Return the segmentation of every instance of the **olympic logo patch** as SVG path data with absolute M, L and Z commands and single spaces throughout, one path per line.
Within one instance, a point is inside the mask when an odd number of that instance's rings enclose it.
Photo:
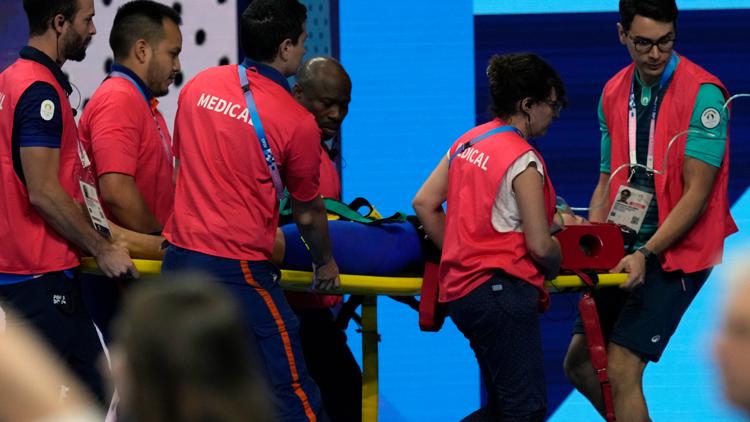
M 55 109 L 54 103 L 50 100 L 44 100 L 41 104 L 40 111 L 40 115 L 45 121 L 49 121 L 53 118 Z
M 715 108 L 711 107 L 704 110 L 704 111 L 701 115 L 701 122 L 704 127 L 708 129 L 712 129 L 717 127 L 721 122 L 721 113 Z

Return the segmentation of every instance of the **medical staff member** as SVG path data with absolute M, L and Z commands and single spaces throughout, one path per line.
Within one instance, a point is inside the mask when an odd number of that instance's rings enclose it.
M 300 323 L 303 355 L 311 375 L 320 388 L 325 409 L 332 422 L 354 422 L 362 419 L 362 376 L 361 371 L 347 343 L 346 333 L 336 323 L 332 309 L 342 301 L 342 295 L 327 295 L 318 293 L 296 292 L 286 291 L 286 296 Z M 322 133 L 320 144 L 320 194 L 324 197 L 341 200 L 341 183 L 334 159 L 333 143 L 348 112 L 352 86 L 349 75 L 337 60 L 326 57 L 315 57 L 304 63 L 297 74 L 297 81 L 293 89 L 294 98 L 315 116 L 316 122 Z
M 428 235 L 442 251 L 439 273 L 439 300 L 447 304 L 450 316 L 469 342 L 476 356 L 488 394 L 488 405 L 467 416 L 467 420 L 485 420 L 542 421 L 546 414 L 546 391 L 543 365 L 539 312 L 548 306 L 549 299 L 543 280 L 554 278 L 560 269 L 561 247 L 550 231 L 555 213 L 555 192 L 542 156 L 529 144 L 528 139 L 543 136 L 566 102 L 564 84 L 554 69 L 540 57 L 533 54 L 510 54 L 492 57 L 487 69 L 494 119 L 468 131 L 455 142 L 415 196 L 413 206 Z M 444 212 L 442 205 L 447 200 L 448 212 Z
M 142 233 L 159 234 L 172 211 L 174 202 L 174 173 L 172 143 L 167 124 L 158 108 L 158 97 L 165 96 L 180 68 L 179 55 L 182 47 L 181 18 L 171 7 L 149 0 L 137 0 L 125 4 L 119 8 L 115 16 L 109 41 L 115 60 L 110 74 L 94 93 L 84 110 L 79 123 L 79 133 L 82 144 L 91 157 L 91 166 L 97 180 L 105 211 L 113 222 L 127 229 Z M 105 283 L 97 275 L 83 275 L 83 293 L 93 317 L 104 336 L 109 341 L 109 325 L 119 306 L 123 286 L 121 281 Z
M 181 69 L 179 57 L 182 47 L 181 18 L 171 7 L 149 0 L 137 0 L 125 4 L 119 8 L 115 17 L 109 42 L 115 58 L 110 75 L 93 94 L 82 115 L 79 130 L 82 142 L 92 153 L 92 166 L 96 173 L 105 208 L 114 222 L 125 228 L 142 233 L 160 233 L 172 210 L 174 200 L 172 143 L 166 122 L 159 109 L 157 98 L 166 95 L 170 86 Z
M 729 94 L 719 79 L 674 50 L 678 10 L 674 0 L 620 0 L 619 40 L 626 48 L 633 62 L 618 72 L 603 88 L 598 117 L 602 133 L 600 178 L 591 200 L 590 220 L 602 222 L 606 220 L 625 225 L 638 232 L 638 242 L 612 271 L 630 273 L 622 289 L 601 289 L 594 294 L 608 351 L 608 369 L 617 420 L 649 420 L 642 384 L 643 372 L 648 362 L 658 362 L 682 316 L 703 285 L 713 267 L 721 262 L 724 239 L 737 229 L 730 215 L 727 193 L 729 163 L 726 100 Z M 601 389 L 590 361 L 582 325 L 579 318 L 565 361 L 566 374 L 579 391 L 587 397 L 601 414 L 604 410 Z M 615 200 L 625 196 L 626 206 Z
M 0 201 L 0 303 L 7 303 L 14 307 L 27 323 L 32 324 L 78 377 L 103 401 L 104 393 L 95 363 L 102 350 L 89 316 L 80 298 L 80 284 L 71 271 L 80 264 L 76 255 L 78 248 L 95 257 L 98 265 L 107 276 L 138 275 L 126 250 L 111 243 L 96 231 L 73 198 L 81 196 L 79 181 L 88 160 L 79 150 L 74 111 L 68 99 L 73 89 L 60 68 L 68 60 L 83 61 L 89 43 L 95 33 L 93 0 L 24 0 L 23 5 L 29 22 L 30 34 L 27 46 L 21 50 L 19 59 L 0 74 Z
M 164 235 L 170 243 L 163 265 L 165 271 L 202 270 L 216 277 L 240 302 L 250 334 L 258 345 L 276 398 L 275 403 L 282 421 L 317 421 L 324 413 L 319 390 L 307 372 L 300 345 L 298 321 L 286 300 L 279 284 L 279 271 L 270 261 L 278 222 L 279 202 L 288 188 L 295 222 L 310 248 L 316 285 L 326 290 L 339 286 L 338 268 L 331 252 L 325 209 L 319 193 L 320 159 L 320 132 L 313 116 L 292 98 L 286 78 L 296 73 L 304 53 L 306 8 L 296 0 L 254 0 L 241 16 L 241 41 L 246 57 L 242 64 L 214 67 L 201 72 L 181 90 L 175 125 L 175 152 L 179 160 L 174 211 L 165 228 Z

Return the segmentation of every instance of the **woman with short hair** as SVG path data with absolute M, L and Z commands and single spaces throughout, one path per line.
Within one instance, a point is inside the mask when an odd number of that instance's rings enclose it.
M 523 53 L 492 56 L 487 71 L 495 118 L 466 132 L 454 143 L 413 199 L 413 206 L 427 233 L 442 251 L 440 267 L 439 300 L 447 304 L 450 316 L 467 339 L 475 353 L 488 394 L 488 405 L 468 416 L 465 420 L 542 421 L 546 413 L 546 399 L 539 315 L 548 306 L 549 298 L 543 280 L 554 278 L 559 271 L 561 260 L 560 245 L 551 233 L 555 208 L 555 193 L 542 157 L 527 140 L 543 136 L 566 102 L 564 84 L 555 70 L 537 55 Z M 447 199 L 447 214 L 442 205 Z

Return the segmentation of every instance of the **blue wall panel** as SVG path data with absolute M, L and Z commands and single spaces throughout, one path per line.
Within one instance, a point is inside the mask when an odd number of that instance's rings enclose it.
M 28 37 L 28 23 L 20 1 L 12 0 L 0 0 L 0 10 L 3 10 L 0 14 L 0 72 L 14 62 L 18 57 L 18 53 L 25 44 Z
M 340 2 L 341 59 L 353 78 L 353 90 L 350 114 L 344 126 L 344 191 L 346 197 L 365 196 L 371 198 L 386 212 L 410 209 L 410 199 L 455 138 L 471 127 L 474 121 L 474 101 L 472 9 L 469 2 L 435 2 L 423 0 L 403 2 Z
M 554 13 L 589 12 L 613 12 L 618 10 L 618 2 L 614 0 L 607 1 L 597 0 L 580 0 L 573 2 L 566 0 L 516 0 L 512 2 L 505 2 L 494 0 L 474 0 L 474 14 L 480 15 L 524 14 L 535 13 L 547 14 Z M 748 8 L 748 0 L 681 0 L 677 2 L 681 11 L 690 10 L 700 10 L 731 9 Z

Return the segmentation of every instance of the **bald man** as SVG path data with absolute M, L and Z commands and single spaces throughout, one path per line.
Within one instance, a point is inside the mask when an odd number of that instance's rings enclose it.
M 341 200 L 340 178 L 334 163 L 335 153 L 331 148 L 338 133 L 342 123 L 348 112 L 348 107 L 351 97 L 351 81 L 348 74 L 339 62 L 329 57 L 314 57 L 302 65 L 297 75 L 297 82 L 293 89 L 294 98 L 314 115 L 317 123 L 322 132 L 321 147 L 321 170 L 320 193 L 325 197 Z
M 303 353 L 310 373 L 320 388 L 325 408 L 332 422 L 361 420 L 361 372 L 346 342 L 346 335 L 336 324 L 331 309 L 342 301 L 342 296 L 292 292 L 286 292 L 287 299 L 300 320 Z M 351 80 L 342 65 L 334 59 L 326 57 L 315 57 L 303 64 L 297 74 L 297 82 L 293 89 L 294 98 L 313 114 L 322 133 L 320 151 L 320 194 L 324 197 L 341 200 L 341 182 L 334 161 L 336 152 L 332 147 L 348 110 L 351 94 Z
M 746 266 L 741 270 L 736 272 L 731 280 L 727 304 L 720 333 L 715 344 L 715 355 L 721 370 L 725 395 L 729 401 L 750 416 L 750 266 Z

